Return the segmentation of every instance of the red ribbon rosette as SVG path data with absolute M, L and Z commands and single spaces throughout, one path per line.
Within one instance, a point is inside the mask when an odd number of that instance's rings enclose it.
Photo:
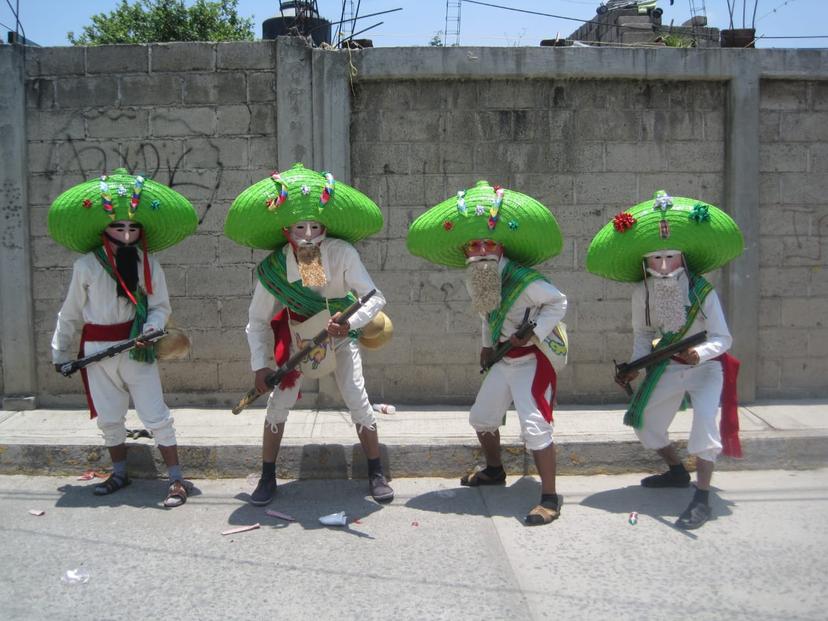
M 613 220 L 613 225 L 616 231 L 622 233 L 632 228 L 637 221 L 629 212 L 623 212 L 616 215 Z

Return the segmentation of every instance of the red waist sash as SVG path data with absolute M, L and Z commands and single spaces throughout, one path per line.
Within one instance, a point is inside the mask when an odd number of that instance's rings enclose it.
M 509 358 L 519 358 L 533 353 L 536 359 L 536 368 L 531 390 L 532 395 L 545 420 L 550 423 L 553 421 L 552 411 L 557 394 L 556 386 L 557 380 L 556 373 L 550 361 L 540 350 L 537 346 L 514 347 L 504 355 Z M 551 400 L 546 400 L 546 390 L 551 387 Z
M 295 314 L 290 315 L 285 307 L 276 314 L 271 321 L 271 325 L 274 335 L 274 359 L 278 367 L 281 366 L 289 359 L 292 340 L 290 328 L 290 323 L 291 319 L 295 323 L 301 323 L 305 321 L 307 317 Z M 301 373 L 297 367 L 284 376 L 279 384 L 280 391 L 294 386 Z
M 109 342 L 120 341 L 129 339 L 133 323 L 131 320 L 120 324 L 85 324 L 81 333 L 78 358 L 85 356 L 84 346 L 86 342 Z M 90 393 L 87 372 L 86 368 L 82 368 L 80 371 L 86 397 L 90 412 L 90 419 L 96 418 L 97 413 Z

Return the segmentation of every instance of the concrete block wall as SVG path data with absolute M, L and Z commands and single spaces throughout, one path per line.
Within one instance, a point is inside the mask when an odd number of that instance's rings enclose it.
M 530 194 L 550 208 L 565 235 L 564 251 L 540 267 L 569 298 L 567 317 L 572 350 L 571 364 L 559 377 L 560 402 L 617 401 L 620 397 L 611 379 L 611 359 L 627 359 L 631 345 L 630 287 L 611 283 L 585 272 L 585 253 L 593 234 L 613 215 L 663 189 L 675 195 L 702 197 L 715 204 L 721 203 L 724 171 L 724 85 L 720 82 L 659 82 L 624 80 L 467 80 L 380 81 L 360 83 L 353 102 L 351 137 L 354 184 L 382 204 L 388 226 L 365 251 L 366 262 L 389 301 L 388 312 L 395 322 L 395 340 L 381 352 L 365 354 L 369 385 L 379 394 L 409 401 L 470 402 L 481 382 L 475 363 L 480 345 L 480 322 L 471 311 L 461 271 L 438 268 L 406 253 L 405 238 L 409 223 L 429 207 L 482 179 Z
M 59 193 L 77 183 L 121 166 L 169 185 L 192 201 L 201 221 L 195 235 L 157 256 L 165 269 L 176 323 L 187 329 L 193 344 L 187 360 L 161 363 L 164 387 L 172 403 L 217 403 L 218 395 L 244 392 L 250 377 L 244 328 L 252 285 L 252 269 L 262 254 L 236 245 L 222 235 L 224 218 L 233 198 L 243 189 L 277 169 L 275 44 L 238 42 L 28 49 L 26 61 L 30 210 L 32 233 L 35 329 L 40 402 L 45 405 L 82 404 L 77 378 L 64 379 L 50 368 L 49 342 L 55 318 L 69 281 L 74 255 L 51 240 L 46 229 L 48 205 Z
M 762 83 L 760 107 L 761 130 L 760 139 L 761 186 L 759 216 L 760 230 L 760 300 L 759 347 L 760 357 L 758 394 L 765 398 L 806 397 L 825 394 L 828 347 L 828 201 L 828 145 L 828 85 L 823 82 L 800 80 L 767 80 Z

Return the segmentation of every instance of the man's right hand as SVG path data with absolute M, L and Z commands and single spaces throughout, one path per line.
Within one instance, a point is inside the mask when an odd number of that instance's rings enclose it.
M 268 376 L 275 372 L 275 370 L 268 368 L 263 368 L 255 371 L 255 386 L 258 392 L 261 394 L 272 391 L 272 388 L 265 382 Z
M 480 364 L 481 368 L 485 368 L 493 356 L 494 354 L 494 349 L 490 347 L 483 347 L 480 352 Z
M 622 374 L 616 374 L 615 379 L 616 383 L 623 387 L 627 384 L 639 376 L 639 370 L 633 370 Z

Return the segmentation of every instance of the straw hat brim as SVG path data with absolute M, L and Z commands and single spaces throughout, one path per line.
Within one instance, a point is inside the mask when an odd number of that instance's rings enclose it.
M 410 252 L 431 262 L 452 267 L 464 267 L 467 261 L 462 247 L 468 242 L 475 239 L 491 239 L 502 244 L 508 257 L 526 266 L 538 264 L 560 253 L 563 245 L 562 233 L 555 218 L 549 210 L 534 198 L 512 190 L 504 190 L 502 201 L 496 214 L 496 221 L 492 227 L 492 210 L 496 205 L 496 190 L 485 181 L 480 181 L 460 197 L 453 197 L 442 202 L 423 213 L 410 225 L 407 240 L 407 246 Z
M 258 249 L 275 250 L 287 242 L 281 230 L 303 220 L 312 220 L 325 225 L 328 235 L 354 243 L 379 231 L 383 225 L 383 218 L 379 207 L 368 197 L 354 188 L 335 180 L 331 187 L 324 174 L 306 168 L 300 164 L 295 164 L 291 169 L 277 174 L 283 185 L 271 176 L 250 186 L 236 197 L 227 215 L 224 231 L 229 238 L 242 245 Z M 333 188 L 328 198 L 324 200 L 326 185 Z M 284 188 L 287 194 L 279 204 L 280 194 Z
M 618 215 L 600 229 L 591 242 L 587 252 L 586 267 L 591 273 L 621 282 L 635 282 L 643 279 L 642 261 L 645 254 L 653 251 L 670 249 L 682 251 L 690 270 L 700 275 L 719 268 L 740 255 L 744 247 L 743 236 L 738 226 L 730 216 L 717 207 L 692 198 L 671 196 L 672 206 L 664 211 L 655 207 L 655 200 L 645 201 Z M 666 226 L 662 225 L 662 220 L 666 220 Z
M 389 317 L 381 311 L 369 324 L 362 329 L 362 334 L 359 339 L 360 345 L 368 349 L 379 349 L 390 341 L 393 336 L 393 324 Z
M 85 253 L 101 246 L 101 232 L 114 221 L 129 220 L 141 223 L 149 252 L 156 252 L 177 244 L 196 230 L 198 223 L 198 217 L 191 203 L 182 195 L 166 186 L 148 179 L 144 179 L 136 209 L 132 209 L 130 204 L 138 175 L 129 175 L 125 169 L 118 169 L 104 179 L 96 178 L 70 188 L 57 197 L 50 207 L 48 215 L 48 233 L 60 244 L 76 252 Z M 105 192 L 111 197 L 111 211 L 106 211 L 104 197 Z M 109 189 L 102 192 L 102 183 Z

